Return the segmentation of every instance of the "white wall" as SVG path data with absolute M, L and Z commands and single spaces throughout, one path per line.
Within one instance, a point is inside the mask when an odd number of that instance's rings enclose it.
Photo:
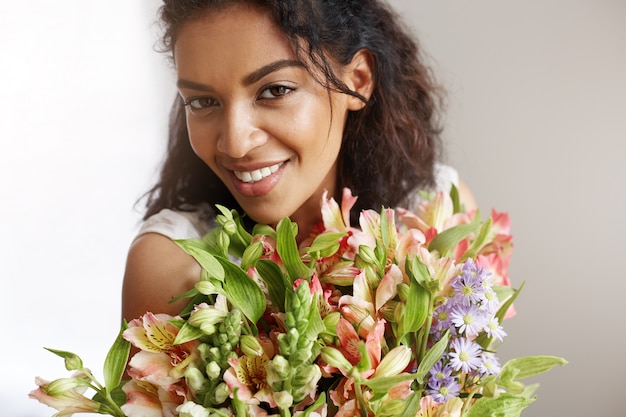
M 626 349 L 624 298 L 626 291 L 626 273 L 621 261 L 626 251 L 623 210 L 625 206 L 626 166 L 623 161 L 626 156 L 626 2 L 619 0 L 533 0 L 529 1 L 477 0 L 466 2 L 411 0 L 393 0 L 394 5 L 414 28 L 434 61 L 436 70 L 449 93 L 449 109 L 446 135 L 449 159 L 471 186 L 484 213 L 493 208 L 510 211 L 515 244 L 511 272 L 513 284 L 527 283 L 516 304 L 518 315 L 504 325 L 509 334 L 502 351 L 508 358 L 529 354 L 552 354 L 566 357 L 571 363 L 539 378 L 538 401 L 525 413 L 531 416 L 623 416 L 625 362 L 621 359 Z
M 105 355 L 120 326 L 120 292 L 126 252 L 141 217 L 132 204 L 148 189 L 162 154 L 169 103 L 173 93 L 165 60 L 152 50 L 157 31 L 153 24 L 157 2 L 117 0 L 99 1 L 68 0 L 61 2 L 27 0 L 18 2 L 0 2 L 0 139 L 3 145 L 0 154 L 0 237 L 1 309 L 5 324 L 1 338 L 0 415 L 14 417 L 51 416 L 54 410 L 27 398 L 27 393 L 34 388 L 35 374 L 50 379 L 67 375 L 62 360 L 43 350 L 43 346 L 71 350 L 82 355 L 89 367 L 99 376 Z
M 621 380 L 626 371 L 623 352 L 626 347 L 623 304 L 625 270 L 618 263 L 626 247 L 621 236 L 626 230 L 620 216 L 624 205 L 626 117 L 626 3 L 620 0 L 538 0 L 523 2 L 487 0 L 464 2 L 393 0 L 394 5 L 418 33 L 450 95 L 446 134 L 449 160 L 471 186 L 484 212 L 494 208 L 511 212 L 516 245 L 511 273 L 515 284 L 527 281 L 517 306 L 518 316 L 505 324 L 509 336 L 502 355 L 549 354 L 565 356 L 571 363 L 540 378 L 539 398 L 527 415 L 608 416 L 624 415 L 618 406 L 625 391 Z M 1 414 L 14 417 L 50 416 L 53 411 L 26 398 L 36 374 L 52 379 L 64 375 L 62 360 L 43 350 L 43 346 L 73 350 L 98 374 L 118 327 L 121 279 L 126 250 L 140 219 L 132 204 L 148 188 L 161 155 L 169 101 L 173 91 L 164 59 L 152 50 L 156 29 L 152 24 L 156 2 L 115 0 L 104 2 L 27 0 L 0 3 L 0 138 L 3 146 L 0 155 L 0 234 L 1 312 L 6 321 L 0 351 L 3 362 L 0 392 Z

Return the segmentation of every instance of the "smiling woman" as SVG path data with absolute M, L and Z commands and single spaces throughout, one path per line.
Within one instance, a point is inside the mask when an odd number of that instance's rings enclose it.
M 273 225 L 286 216 L 298 224 L 298 243 L 306 239 L 321 220 L 321 204 L 324 192 L 340 201 L 342 188 L 349 187 L 358 198 L 353 215 L 366 208 L 394 207 L 401 205 L 415 209 L 419 190 L 448 190 L 452 182 L 459 185 L 455 170 L 437 163 L 439 153 L 438 98 L 434 82 L 421 60 L 416 42 L 406 33 L 394 12 L 379 1 L 339 2 L 252 2 L 244 1 L 212 2 L 166 1 L 160 13 L 165 26 L 163 46 L 173 55 L 179 93 L 172 110 L 169 152 L 158 183 L 149 193 L 146 222 L 129 253 L 124 283 L 123 316 L 129 320 L 149 311 L 179 312 L 185 302 L 167 303 L 193 286 L 201 274 L 198 264 L 174 244 L 171 240 L 202 236 L 213 227 L 215 203 L 244 212 L 249 221 Z M 462 194 L 469 208 L 475 203 L 467 190 Z

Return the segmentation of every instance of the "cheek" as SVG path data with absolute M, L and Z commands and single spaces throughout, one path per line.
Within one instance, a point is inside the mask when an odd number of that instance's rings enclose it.
M 187 126 L 190 144 L 193 150 L 198 157 L 204 161 L 207 165 L 212 166 L 212 162 L 214 159 L 215 151 L 213 143 L 215 143 L 210 134 L 211 130 L 204 126 L 187 118 Z

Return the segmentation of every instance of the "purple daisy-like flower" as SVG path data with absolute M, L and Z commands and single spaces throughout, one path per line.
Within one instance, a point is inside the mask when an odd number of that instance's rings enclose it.
M 490 315 L 496 312 L 500 305 L 500 303 L 496 293 L 491 287 L 484 287 L 484 291 L 481 303 L 482 308 L 486 310 Z
M 451 347 L 453 351 L 449 353 L 450 359 L 450 363 L 453 369 L 457 371 L 460 370 L 463 372 L 468 373 L 479 368 L 482 364 L 482 350 L 480 346 L 474 342 L 464 337 L 455 339 L 451 343 Z
M 450 398 L 458 396 L 460 392 L 461 387 L 456 378 L 451 377 L 441 381 L 438 381 L 432 385 L 429 385 L 429 387 L 426 391 L 428 395 L 432 396 L 433 400 L 439 402 L 445 402 Z
M 498 318 L 492 315 L 488 320 L 484 327 L 485 332 L 490 338 L 494 338 L 500 341 L 502 341 L 506 333 L 503 328 L 499 323 Z
M 458 329 L 459 333 L 468 336 L 475 336 L 479 334 L 487 323 L 487 319 L 485 316 L 485 312 L 481 311 L 477 306 L 473 305 L 465 306 L 461 305 L 454 308 L 450 315 L 451 321 Z
M 473 273 L 466 273 L 464 267 L 462 274 L 457 277 L 452 283 L 452 289 L 454 290 L 455 296 L 462 305 L 466 305 L 478 304 L 483 299 L 485 288 L 483 285 L 483 280 L 481 275 L 477 275 Z
M 433 366 L 429 372 L 430 375 L 429 384 L 430 385 L 437 381 L 443 381 L 451 377 L 453 370 L 449 364 L 444 364 L 443 360 L 439 362 Z
M 495 355 L 491 352 L 483 352 L 482 357 L 482 363 L 478 370 L 484 375 L 487 374 L 496 375 L 500 372 L 501 368 L 499 361 Z

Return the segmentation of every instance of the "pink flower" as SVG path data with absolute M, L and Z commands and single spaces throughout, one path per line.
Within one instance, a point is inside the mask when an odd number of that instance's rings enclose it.
M 129 328 L 123 333 L 123 337 L 128 340 L 141 350 L 130 359 L 128 374 L 134 379 L 144 381 L 162 387 L 167 390 L 172 390 L 171 386 L 181 381 L 185 371 L 197 358 L 197 349 L 198 341 L 193 341 L 182 344 L 173 344 L 179 329 L 168 322 L 175 318 L 165 314 L 154 314 L 149 312 L 140 318 L 132 320 L 129 324 Z
M 403 282 L 403 274 L 398 265 L 392 264 L 389 268 L 387 272 L 381 280 L 376 290 L 375 301 L 376 311 L 378 311 L 390 300 L 397 294 L 397 286 Z
M 259 356 L 243 356 L 236 359 L 230 359 L 228 362 L 230 367 L 224 374 L 224 381 L 228 386 L 232 393 L 236 392 L 238 398 L 248 405 L 257 405 L 261 402 L 266 402 L 272 407 L 276 407 L 276 403 L 273 399 L 268 380 L 267 366 L 269 359 L 266 355 Z
M 52 416 L 59 417 L 71 416 L 75 413 L 96 413 L 102 408 L 100 404 L 88 398 L 83 395 L 86 389 L 85 385 L 80 383 L 79 378 L 67 378 L 58 380 L 51 382 L 36 376 L 35 381 L 39 388 L 30 392 L 29 397 L 60 411 Z M 54 383 L 56 387 L 50 385 Z
M 176 408 L 184 402 L 185 398 L 173 391 L 169 391 L 146 382 L 141 381 L 131 380 L 122 387 L 126 395 L 126 402 L 121 408 L 127 417 L 173 417 L 177 415 Z

